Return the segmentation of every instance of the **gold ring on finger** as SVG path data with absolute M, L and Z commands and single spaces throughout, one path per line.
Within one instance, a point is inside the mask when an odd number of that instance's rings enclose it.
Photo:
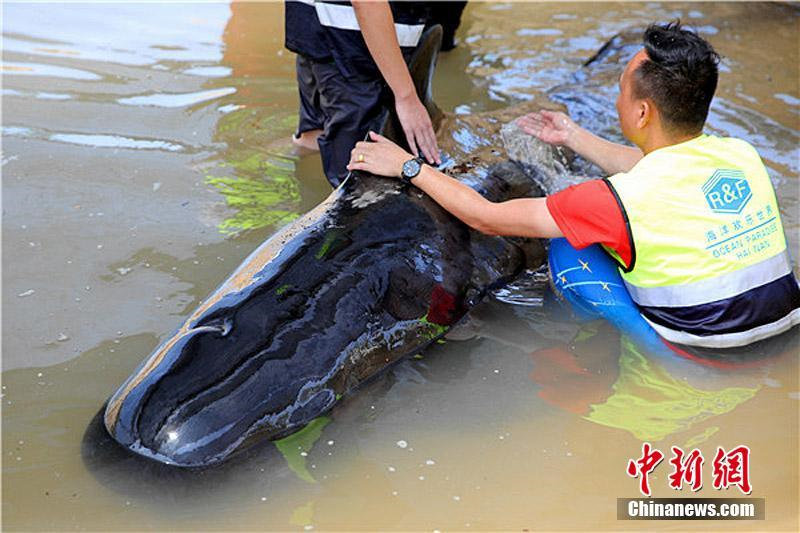
M 358 162 L 364 162 L 364 154 L 362 153 L 361 152 L 358 156 Z

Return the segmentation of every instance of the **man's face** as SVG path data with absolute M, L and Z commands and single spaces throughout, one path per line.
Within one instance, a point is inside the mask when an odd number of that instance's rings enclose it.
M 643 61 L 647 59 L 646 51 L 642 49 L 631 58 L 620 77 L 619 84 L 620 91 L 616 103 L 617 110 L 622 132 L 624 136 L 635 144 L 640 145 L 637 141 L 641 136 L 641 125 L 640 120 L 642 113 L 642 100 L 635 97 L 634 86 L 634 72 Z

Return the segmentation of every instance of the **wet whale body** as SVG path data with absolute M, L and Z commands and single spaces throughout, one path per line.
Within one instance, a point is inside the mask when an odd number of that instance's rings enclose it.
M 354 174 L 329 199 L 294 225 L 263 244 L 122 386 L 106 405 L 105 424 L 111 436 L 131 450 L 166 463 L 185 466 L 200 466 L 215 463 L 255 440 L 275 438 L 297 430 L 332 407 L 339 398 L 401 358 L 418 353 L 442 335 L 491 289 L 514 278 L 529 264 L 541 264 L 545 254 L 538 242 L 517 243 L 472 232 L 428 198 L 391 181 L 366 174 Z M 524 178 L 524 173 L 505 170 L 486 177 L 487 194 L 519 190 L 507 177 Z
M 441 336 L 490 290 L 514 278 L 526 267 L 543 264 L 545 253 L 539 241 L 507 239 L 482 235 L 468 228 L 419 191 L 395 180 L 355 171 L 321 204 L 265 242 L 132 374 L 107 403 L 103 422 L 109 434 L 124 447 L 162 463 L 197 468 L 217 463 L 255 442 L 291 434 L 330 409 L 340 398 L 402 358 L 418 353 Z M 511 162 L 463 178 L 466 182 L 494 201 L 542 194 L 526 172 Z M 420 94 L 427 95 L 438 41 L 435 33 L 411 63 Z M 383 131 L 391 134 L 391 122 Z

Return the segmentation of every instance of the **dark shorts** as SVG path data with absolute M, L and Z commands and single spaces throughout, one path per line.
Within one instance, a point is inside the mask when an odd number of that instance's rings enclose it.
M 299 120 L 297 134 L 316 129 L 323 129 L 318 141 L 324 171 L 329 182 L 335 187 L 345 178 L 348 172 L 346 166 L 350 158 L 350 153 L 357 141 L 363 140 L 370 129 L 377 131 L 385 102 L 389 101 L 390 92 L 382 78 L 367 80 L 349 80 L 342 75 L 334 62 L 320 62 L 298 55 L 296 62 L 297 77 L 300 99 Z

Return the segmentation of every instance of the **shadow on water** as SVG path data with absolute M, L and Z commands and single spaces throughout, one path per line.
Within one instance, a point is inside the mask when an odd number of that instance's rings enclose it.
M 81 454 L 84 465 L 101 484 L 127 496 L 150 501 L 154 504 L 168 506 L 172 504 L 194 501 L 200 498 L 214 498 L 215 491 L 232 483 L 241 483 L 241 478 L 253 472 L 256 460 L 260 471 L 279 472 L 287 464 L 281 454 L 272 443 L 264 442 L 240 453 L 223 465 L 206 468 L 181 468 L 154 461 L 132 452 L 121 446 L 110 437 L 103 424 L 104 406 L 92 419 L 84 433 L 81 445 Z

